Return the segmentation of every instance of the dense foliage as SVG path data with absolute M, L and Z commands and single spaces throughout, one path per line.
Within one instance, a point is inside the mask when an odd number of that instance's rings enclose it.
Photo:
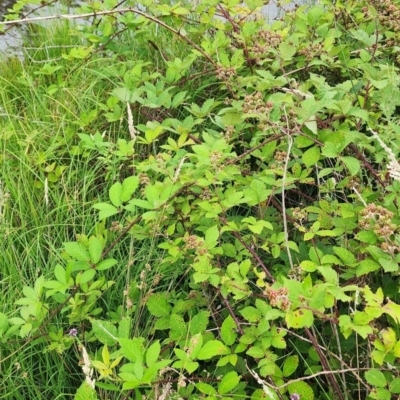
M 12 280 L 17 298 L 3 300 L 0 318 L 4 370 L 12 372 L 19 349 L 41 349 L 31 369 L 61 364 L 72 372 L 68 386 L 59 390 L 80 399 L 365 399 L 389 400 L 400 393 L 399 216 L 400 168 L 397 161 L 400 143 L 399 109 L 400 103 L 400 1 L 322 1 L 320 5 L 298 7 L 270 25 L 258 12 L 264 1 L 203 0 L 197 4 L 161 4 L 146 0 L 136 7 L 128 1 L 85 2 L 80 12 L 92 16 L 89 23 L 70 28 L 64 25 L 53 33 L 54 44 L 26 51 L 25 63 L 8 59 L 14 73 L 2 75 L 0 137 L 3 153 L 0 197 L 3 244 L 1 277 Z M 11 264 L 35 246 L 34 267 L 14 271 Z M 7 18 L 11 21 L 20 18 L 21 0 Z M 22 169 L 26 188 L 15 186 Z M 37 247 L 28 235 L 38 231 Z M 47 384 L 33 379 L 38 391 Z M 43 235 L 47 237 L 43 253 Z

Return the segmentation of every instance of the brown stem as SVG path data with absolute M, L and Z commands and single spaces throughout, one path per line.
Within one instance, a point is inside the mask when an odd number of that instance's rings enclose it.
M 221 293 L 220 292 L 221 297 L 223 300 L 225 304 L 228 309 L 230 314 L 234 321 L 237 327 L 237 331 L 242 335 L 244 334 L 244 332 L 240 325 L 240 323 L 237 318 L 230 305 L 227 299 L 223 297 Z
M 252 255 L 256 260 L 259 266 L 261 267 L 272 282 L 275 282 L 275 280 L 270 272 L 256 252 L 250 247 L 252 246 L 247 245 L 242 238 L 238 233 L 239 232 L 232 231 L 233 234 L 236 238 Z M 220 216 L 220 220 L 226 225 L 228 225 L 227 221 L 224 217 Z
M 325 356 L 321 350 L 316 338 L 308 328 L 305 328 L 305 333 L 306 331 L 307 335 L 312 343 L 314 348 L 318 354 L 321 361 L 321 363 L 325 371 L 330 372 L 332 372 L 326 359 Z M 327 375 L 327 376 L 335 391 L 338 399 L 341 400 L 345 400 L 342 391 L 339 386 L 333 374 L 331 373 Z
M 364 165 L 373 175 L 376 180 L 384 187 L 386 187 L 385 183 L 380 178 L 378 173 L 367 160 L 365 157 L 358 149 L 354 144 L 349 144 L 349 146 L 348 146 L 356 156 Z

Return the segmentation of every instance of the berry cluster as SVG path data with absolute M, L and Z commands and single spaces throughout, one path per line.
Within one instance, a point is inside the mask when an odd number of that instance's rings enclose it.
M 228 142 L 232 137 L 232 136 L 235 130 L 234 126 L 228 126 L 225 128 L 224 137 Z
M 216 74 L 218 79 L 223 80 L 227 80 L 235 75 L 236 72 L 234 67 L 227 67 L 219 66 L 216 70 Z
M 264 293 L 267 297 L 271 305 L 272 306 L 280 309 L 284 311 L 288 310 L 290 307 L 291 303 L 288 296 L 288 289 L 284 287 L 279 288 L 275 290 L 268 286 L 267 286 L 264 292 Z
M 211 152 L 210 157 L 210 161 L 211 163 L 214 167 L 218 165 L 219 162 L 223 156 L 224 155 L 220 152 L 215 150 L 216 151 Z
M 398 2 L 390 0 L 372 0 L 371 2 L 378 12 L 377 17 L 380 23 L 395 32 L 400 32 L 400 8 Z M 364 13 L 368 12 L 367 6 L 363 8 Z
M 397 232 L 397 225 L 392 222 L 394 214 L 390 211 L 381 206 L 378 206 L 371 202 L 361 213 L 361 218 L 359 222 L 360 229 L 368 230 L 372 229 L 376 235 L 384 240 L 384 241 L 380 246 L 382 250 L 391 254 L 398 253 L 400 250 L 400 246 L 392 242 L 392 236 Z
M 262 92 L 256 92 L 252 94 L 245 96 L 242 108 L 244 113 L 249 114 L 258 114 L 261 116 L 267 113 L 269 113 L 273 106 L 273 103 L 269 101 L 264 102 Z
M 197 235 L 190 235 L 184 239 L 185 243 L 185 246 L 187 250 L 193 249 L 197 249 L 202 246 L 204 245 L 204 241 L 196 236 Z
M 303 55 L 306 57 L 307 61 L 311 61 L 315 56 L 321 55 L 324 51 L 324 47 L 322 43 L 311 43 L 305 48 L 298 51 L 299 55 Z
M 267 30 L 261 30 L 254 36 L 254 44 L 251 50 L 256 56 L 261 56 L 271 51 L 271 49 L 278 47 L 282 40 L 281 34 Z
M 274 155 L 274 159 L 277 163 L 281 163 L 285 162 L 285 161 L 287 157 L 287 151 L 277 150 Z

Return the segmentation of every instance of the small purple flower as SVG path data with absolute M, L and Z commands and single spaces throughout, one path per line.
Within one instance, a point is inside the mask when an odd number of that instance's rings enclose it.
M 71 337 L 76 337 L 78 333 L 78 332 L 76 328 L 72 328 L 71 330 L 70 328 L 69 335 Z
M 301 398 L 299 394 L 295 393 L 294 393 L 290 396 L 290 400 L 300 400 Z

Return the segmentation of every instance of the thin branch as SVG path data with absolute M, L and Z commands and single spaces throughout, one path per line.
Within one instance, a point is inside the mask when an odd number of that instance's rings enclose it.
M 333 374 L 326 359 L 324 354 L 323 354 L 317 341 L 315 337 L 311 331 L 307 328 L 305 328 L 305 332 L 306 332 L 313 345 L 313 346 L 318 354 L 319 357 L 322 365 L 324 369 L 327 373 L 328 380 L 329 380 L 333 387 L 334 391 L 340 400 L 345 400 L 343 396 L 342 390 L 340 388 L 335 378 L 332 374 Z
M 289 244 L 288 228 L 287 223 L 286 213 L 285 192 L 285 185 L 287 176 L 288 164 L 290 159 L 290 155 L 293 143 L 293 139 L 289 133 L 287 133 L 288 143 L 288 147 L 285 162 L 283 173 L 282 182 L 282 205 L 283 213 L 282 211 L 284 233 L 286 249 L 290 266 L 293 271 L 294 267 Z M 289 124 L 288 117 L 286 113 L 286 109 L 284 108 L 285 117 L 286 117 L 287 128 L 289 129 Z
M 232 233 L 237 239 L 252 255 L 256 260 L 258 264 L 264 271 L 271 281 L 271 282 L 275 282 L 275 280 L 270 272 L 261 259 L 257 254 L 251 247 L 252 246 L 247 245 L 242 238 L 237 232 L 233 231 L 232 232 Z M 221 221 L 227 226 L 228 224 L 227 220 L 224 217 L 220 216 Z

